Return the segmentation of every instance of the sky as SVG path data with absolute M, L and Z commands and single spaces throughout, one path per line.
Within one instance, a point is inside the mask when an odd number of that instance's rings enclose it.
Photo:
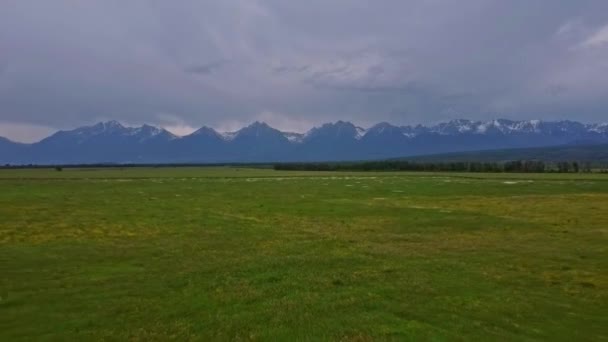
M 497 118 L 557 120 L 567 119 L 585 122 L 608 122 L 608 0 L 318 0 L 296 1 L 274 0 L 132 0 L 48 1 L 4 0 L 0 2 L 0 135 L 18 141 L 33 142 L 59 129 L 68 129 L 105 120 L 117 120 L 127 125 L 151 124 L 164 127 L 178 134 L 186 134 L 204 125 L 225 131 L 235 130 L 254 121 L 264 121 L 278 129 L 301 132 L 325 122 L 347 120 L 365 127 L 383 121 L 399 124 L 428 124 L 458 118 L 485 120 Z

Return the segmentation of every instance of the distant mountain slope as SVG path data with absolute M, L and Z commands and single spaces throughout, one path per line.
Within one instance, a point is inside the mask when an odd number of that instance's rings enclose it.
M 548 162 L 565 161 L 574 161 L 604 163 L 608 163 L 608 144 L 599 144 L 595 145 L 575 145 L 544 147 L 510 149 L 490 150 L 448 153 L 400 158 L 399 159 L 421 162 L 451 162 L 468 161 L 491 162 L 500 162 L 514 160 L 536 160 Z
M 145 161 L 160 161 L 164 159 L 163 155 L 169 155 L 168 144 L 178 137 L 165 130 L 148 125 L 144 125 L 140 127 L 125 127 L 115 121 L 109 121 L 68 131 L 60 131 L 41 141 L 31 145 L 22 157 L 26 162 L 37 163 L 87 163 L 125 161 L 130 160 L 134 162 Z
M 0 163 L 4 164 L 9 162 L 10 160 L 14 160 L 18 159 L 28 145 L 13 142 L 5 138 L 0 137 Z
M 204 127 L 187 136 L 179 137 L 161 128 L 145 125 L 138 127 L 126 127 L 115 121 L 104 122 L 67 131 L 60 131 L 34 144 L 19 144 L 0 138 L 0 163 L 31 164 L 104 163 L 189 163 L 308 161 L 338 161 L 394 158 L 416 155 L 483 150 L 608 143 L 608 124 L 587 124 L 571 121 L 546 122 L 537 120 L 517 121 L 500 119 L 482 122 L 459 119 L 430 126 L 396 126 L 383 122 L 366 129 L 344 121 L 324 124 L 305 133 L 282 132 L 262 122 L 256 122 L 235 132 L 220 133 L 209 127 Z

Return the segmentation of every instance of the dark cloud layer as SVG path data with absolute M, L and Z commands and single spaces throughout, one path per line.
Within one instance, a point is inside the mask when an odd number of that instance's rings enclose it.
M 229 129 L 260 118 L 286 129 L 301 129 L 320 122 L 345 119 L 364 124 L 386 120 L 396 123 L 426 123 L 458 117 L 477 119 L 500 117 L 605 121 L 608 117 L 608 6 L 606 0 L 463 0 L 388 0 L 284 1 L 280 0 L 164 1 L 76 1 L 72 0 L 40 1 L 5 0 L 0 3 L 0 135 L 10 133 L 17 124 L 25 141 L 29 125 L 33 136 L 45 127 L 66 128 L 111 118 L 136 125 L 144 122 L 178 128 L 196 127 L 203 124 Z

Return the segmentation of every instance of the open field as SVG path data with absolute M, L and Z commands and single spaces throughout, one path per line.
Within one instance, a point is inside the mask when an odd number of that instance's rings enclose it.
M 0 170 L 0 341 L 43 339 L 56 340 L 118 339 L 149 340 L 175 339 L 226 340 L 562 340 L 567 341 L 608 340 L 608 174 L 509 174 L 284 172 L 260 169 L 212 168 L 136 168 L 132 169 Z

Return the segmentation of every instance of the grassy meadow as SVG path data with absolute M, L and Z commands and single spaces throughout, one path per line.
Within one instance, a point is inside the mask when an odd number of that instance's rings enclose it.
M 39 340 L 348 340 L 539 340 L 594 341 L 608 340 L 608 174 L 503 174 L 314 172 L 219 168 L 158 168 L 34 170 L 0 170 L 0 341 Z

